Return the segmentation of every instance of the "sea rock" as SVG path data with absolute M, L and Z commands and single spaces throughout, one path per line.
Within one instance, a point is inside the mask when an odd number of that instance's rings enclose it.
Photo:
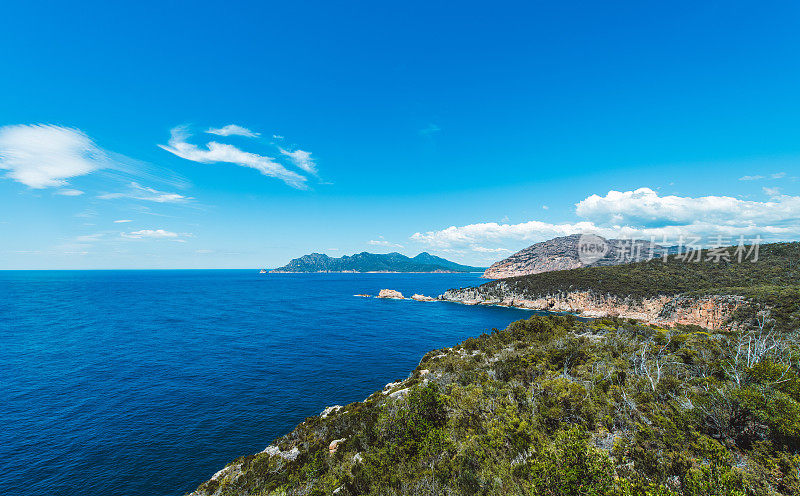
M 403 295 L 400 291 L 389 289 L 381 289 L 378 295 L 378 298 L 400 299 L 404 299 Z
M 436 301 L 436 298 L 434 298 L 419 294 L 414 294 L 411 298 L 416 301 Z

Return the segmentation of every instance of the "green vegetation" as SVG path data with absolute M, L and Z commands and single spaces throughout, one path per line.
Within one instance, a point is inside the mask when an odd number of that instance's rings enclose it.
M 428 352 L 408 379 L 325 417 L 311 417 L 286 436 L 275 441 L 275 454 L 263 453 L 234 460 L 225 474 L 202 485 L 200 494 L 237 495 L 357 495 L 643 495 L 740 496 L 800 494 L 800 350 L 793 334 L 775 331 L 775 321 L 762 311 L 751 324 L 732 331 L 705 332 L 688 326 L 666 329 L 615 318 L 585 322 L 569 316 L 537 316 L 465 341 L 456 347 Z M 300 454 L 294 459 L 281 457 L 295 447 Z M 333 440 L 342 440 L 333 451 L 329 447 Z
M 756 305 L 743 310 L 739 317 L 752 316 L 765 305 L 772 308 L 773 317 L 782 329 L 794 329 L 800 325 L 800 242 L 760 245 L 757 262 L 752 261 L 754 253 L 740 263 L 734 255 L 736 247 L 729 247 L 730 260 L 721 259 L 715 262 L 715 257 L 704 249 L 699 255 L 700 262 L 684 260 L 673 254 L 665 261 L 661 258 L 629 264 L 548 272 L 493 281 L 477 288 L 486 296 L 501 299 L 510 292 L 532 298 L 562 292 L 583 291 L 637 298 L 665 295 L 687 294 L 691 295 L 724 294 L 741 295 L 751 299 Z

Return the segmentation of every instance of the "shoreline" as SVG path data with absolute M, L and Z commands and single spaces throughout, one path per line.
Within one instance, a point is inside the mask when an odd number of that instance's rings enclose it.
M 422 272 L 418 271 L 289 271 L 267 270 L 266 274 L 348 274 L 483 274 L 479 271 L 470 272 L 458 271 L 447 271 L 443 270 L 437 271 L 426 271 Z

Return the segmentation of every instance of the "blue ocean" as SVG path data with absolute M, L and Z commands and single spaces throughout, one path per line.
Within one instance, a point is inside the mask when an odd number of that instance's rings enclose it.
M 531 314 L 523 310 L 492 307 L 473 307 L 441 302 L 427 303 L 354 297 L 358 293 L 376 294 L 382 287 L 435 296 L 449 288 L 480 284 L 479 274 L 265 274 L 238 270 L 176 271 L 0 271 L 0 468 L 5 495 L 158 496 L 181 495 L 191 491 L 234 458 L 261 450 L 303 420 L 330 405 L 359 401 L 389 382 L 406 377 L 428 350 L 448 346 Z

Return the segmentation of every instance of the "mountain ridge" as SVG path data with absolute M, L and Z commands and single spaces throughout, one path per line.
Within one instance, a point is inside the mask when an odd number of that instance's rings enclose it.
M 464 272 L 482 272 L 484 268 L 459 264 L 431 254 L 427 252 L 422 252 L 412 258 L 396 252 L 385 254 L 374 254 L 367 251 L 350 255 L 346 255 L 336 258 L 320 253 L 311 253 L 291 260 L 288 264 L 271 270 L 270 272 L 277 273 L 341 272 L 421 272 L 425 273 Z

